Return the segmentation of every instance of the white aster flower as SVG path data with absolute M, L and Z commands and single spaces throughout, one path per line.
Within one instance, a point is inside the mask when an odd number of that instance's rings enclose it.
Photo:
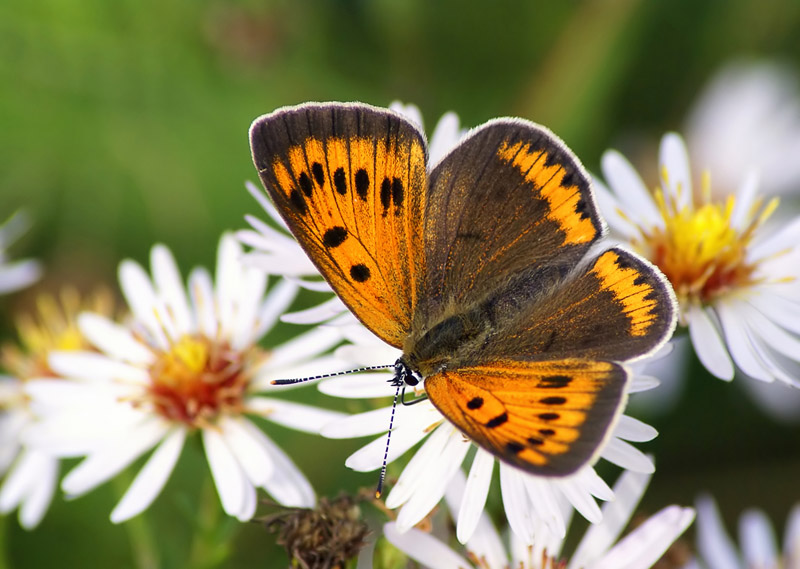
M 74 381 L 33 381 L 26 386 L 32 407 L 42 418 L 28 437 L 29 444 L 60 456 L 87 456 L 63 480 L 61 489 L 74 498 L 112 478 L 146 452 L 153 451 L 112 513 L 111 520 L 119 523 L 145 510 L 160 493 L 175 465 L 188 435 L 199 430 L 211 471 L 224 511 L 242 520 L 251 519 L 256 507 L 256 488 L 263 488 L 284 506 L 310 507 L 316 502 L 313 490 L 301 472 L 247 415 L 259 416 L 291 428 L 312 432 L 341 414 L 261 395 L 275 378 L 311 375 L 337 366 L 331 357 L 308 361 L 338 343 L 342 337 L 335 327 L 319 327 L 267 352 L 256 345 L 295 297 L 297 285 L 281 281 L 265 296 L 266 278 L 261 271 L 241 265 L 242 248 L 231 235 L 223 235 L 220 242 L 215 280 L 205 269 L 195 269 L 188 278 L 188 296 L 172 254 L 165 246 L 154 246 L 151 256 L 152 277 L 138 264 L 129 260 L 120 264 L 120 286 L 133 314 L 129 323 L 123 326 L 97 314 L 85 313 L 79 317 L 80 330 L 100 352 L 53 352 L 49 359 L 52 369 Z
M 569 477 L 536 477 L 500 461 L 467 438 L 427 400 L 410 406 L 398 405 L 386 460 L 391 463 L 424 439 L 424 443 L 410 460 L 385 500 L 388 508 L 400 508 L 396 524 L 398 531 L 406 531 L 423 519 L 439 502 L 469 456 L 473 455 L 466 488 L 457 521 L 457 537 L 463 544 L 474 534 L 487 499 L 495 465 L 499 463 L 500 485 L 505 512 L 512 530 L 526 543 L 534 543 L 543 526 L 554 536 L 564 537 L 567 521 L 561 504 L 565 500 L 591 522 L 601 522 L 602 514 L 596 500 L 613 500 L 615 495 L 590 464 Z M 322 435 L 331 438 L 346 438 L 381 435 L 349 457 L 345 465 L 362 473 L 381 469 L 392 407 L 386 407 L 333 421 L 322 429 Z M 653 462 L 629 442 L 647 442 L 657 435 L 655 428 L 622 414 L 600 453 L 600 457 L 625 469 L 643 473 L 654 472 Z M 345 360 L 366 366 L 396 361 L 401 352 L 383 343 L 359 323 L 344 327 L 344 332 L 353 344 L 340 348 L 336 353 Z M 386 382 L 391 376 L 385 373 L 370 373 L 329 379 L 319 383 L 320 390 L 329 395 L 350 398 L 391 397 L 396 390 Z M 653 379 L 634 375 L 629 392 L 653 388 Z
M 38 297 L 36 315 L 26 314 L 19 317 L 17 325 L 19 344 L 6 343 L 0 352 L 0 366 L 12 376 L 0 376 L 0 476 L 6 474 L 0 486 L 0 513 L 5 514 L 19 507 L 19 525 L 30 530 L 40 523 L 52 500 L 58 480 L 59 460 L 55 456 L 24 444 L 24 439 L 39 417 L 31 409 L 25 390 L 26 384 L 38 377 L 56 377 L 47 364 L 47 354 L 52 350 L 85 350 L 91 348 L 77 328 L 76 317 L 82 309 L 92 309 L 104 314 L 110 314 L 112 304 L 109 293 L 101 292 L 83 301 L 73 289 L 65 289 L 57 301 L 49 296 Z
M 692 522 L 694 515 L 693 509 L 674 506 L 666 507 L 640 525 L 622 539 L 618 539 L 631 517 L 649 481 L 650 475 L 624 472 L 613 489 L 617 500 L 604 505 L 602 522 L 590 526 L 573 553 L 567 557 L 563 551 L 564 537 L 541 531 L 535 545 L 528 545 L 511 532 L 509 552 L 488 517 L 482 513 L 478 523 L 479 529 L 466 544 L 466 559 L 437 538 L 415 528 L 403 532 L 395 521 L 384 525 L 384 534 L 389 541 L 413 559 L 430 569 L 559 569 L 649 569 Z M 459 517 L 459 511 L 465 504 L 464 495 L 469 484 L 460 473 L 448 487 L 446 497 L 449 508 L 454 517 Z M 560 504 L 565 516 L 569 516 L 570 509 L 562 500 Z
M 670 281 L 677 295 L 680 311 L 679 322 L 688 328 L 690 338 L 700 360 L 714 376 L 728 380 L 734 377 L 734 365 L 747 375 L 765 382 L 781 381 L 798 387 L 800 350 L 800 218 L 773 231 L 766 231 L 763 224 L 778 205 L 777 198 L 766 202 L 756 194 L 756 180 L 752 176 L 745 179 L 736 194 L 718 199 L 712 198 L 710 175 L 704 175 L 701 188 L 694 193 L 686 146 L 677 134 L 666 134 L 662 140 L 660 154 L 660 186 L 651 192 L 628 161 L 614 150 L 603 155 L 602 167 L 608 188 L 598 181 L 596 185 L 599 204 L 613 232 L 620 239 L 658 266 Z
M 41 277 L 41 266 L 36 260 L 26 260 L 10 261 L 7 251 L 11 244 L 28 229 L 29 223 L 25 215 L 21 213 L 15 213 L 4 224 L 0 225 L 0 294 L 6 294 L 27 287 Z
M 735 190 L 746 176 L 750 168 L 756 169 L 762 178 L 761 190 L 768 195 L 800 192 L 800 111 L 800 93 L 797 74 L 789 66 L 767 61 L 738 61 L 727 64 L 716 73 L 698 98 L 689 114 L 685 129 L 687 145 L 693 161 L 712 172 L 714 184 L 713 193 L 722 197 Z
M 764 512 L 757 509 L 749 509 L 739 518 L 739 551 L 726 532 L 715 503 L 711 497 L 703 496 L 698 499 L 696 505 L 697 513 L 696 540 L 698 559 L 686 566 L 685 569 L 800 569 L 800 504 L 794 506 L 789 514 L 784 533 L 783 548 L 779 548 L 772 525 Z

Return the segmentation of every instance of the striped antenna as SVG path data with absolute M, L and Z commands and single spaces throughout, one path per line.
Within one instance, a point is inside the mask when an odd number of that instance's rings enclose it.
M 397 387 L 393 402 L 390 418 L 390 420 L 385 449 L 380 475 L 375 495 L 376 499 L 380 498 L 382 493 L 383 485 L 385 478 L 387 466 L 388 453 L 396 407 L 400 391 L 403 386 L 401 382 Z
M 383 365 L 371 366 L 350 370 L 307 377 L 303 378 L 285 379 L 272 380 L 270 384 L 277 385 L 289 385 L 326 378 L 368 371 L 393 368 L 395 364 L 390 364 L 388 365 Z

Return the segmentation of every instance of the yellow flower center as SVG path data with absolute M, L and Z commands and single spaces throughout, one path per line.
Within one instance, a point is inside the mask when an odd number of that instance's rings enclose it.
M 659 267 L 670 281 L 682 307 L 693 303 L 708 304 L 734 291 L 745 289 L 757 283 L 754 273 L 756 265 L 747 261 L 747 250 L 756 231 L 777 208 L 779 199 L 774 198 L 765 205 L 761 199 L 755 200 L 752 207 L 735 226 L 733 217 L 736 204 L 735 196 L 730 196 L 722 202 L 712 202 L 709 175 L 705 172 L 701 186 L 701 202 L 697 205 L 691 200 L 681 200 L 680 187 L 677 196 L 666 194 L 660 189 L 655 190 L 655 199 L 664 227 L 640 228 L 642 239 L 633 241 L 633 245 Z
M 213 341 L 201 335 L 185 335 L 175 342 L 168 351 L 160 353 L 150 370 L 152 382 L 146 398 L 154 407 L 156 411 L 169 420 L 181 422 L 195 428 L 206 427 L 220 414 L 241 414 L 244 410 L 244 399 L 247 388 L 252 378 L 252 371 L 266 354 L 256 346 L 243 351 L 232 350 L 226 342 Z
M 35 377 L 50 377 L 54 375 L 47 362 L 48 353 L 54 350 L 67 351 L 89 350 L 93 349 L 78 329 L 76 320 L 79 313 L 83 311 L 90 311 L 109 316 L 113 309 L 113 302 L 109 292 L 103 289 L 83 300 L 73 288 L 64 288 L 57 299 L 49 295 L 42 295 L 36 299 L 36 311 L 21 315 L 17 320 L 19 343 L 5 343 L 0 351 L 0 366 L 9 373 L 20 380 L 25 380 Z

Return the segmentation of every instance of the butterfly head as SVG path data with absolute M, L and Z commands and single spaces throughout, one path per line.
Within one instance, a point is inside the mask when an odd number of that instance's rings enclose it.
M 399 358 L 394 365 L 394 375 L 390 382 L 393 387 L 409 386 L 413 387 L 419 384 L 423 379 L 420 373 L 412 368 L 405 362 L 403 358 Z

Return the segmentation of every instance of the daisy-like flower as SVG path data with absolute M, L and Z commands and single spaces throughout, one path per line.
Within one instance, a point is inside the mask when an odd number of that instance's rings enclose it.
M 425 567 L 433 569 L 507 569 L 511 567 L 517 569 L 649 569 L 694 520 L 693 509 L 674 506 L 666 507 L 637 527 L 622 539 L 618 539 L 631 517 L 649 481 L 650 475 L 627 472 L 621 475 L 614 488 L 616 499 L 603 507 L 603 522 L 591 525 L 572 554 L 567 558 L 563 550 L 563 538 L 543 531 L 535 545 L 527 545 L 512 532 L 510 536 L 510 551 L 506 550 L 496 530 L 487 516 L 482 514 L 478 523 L 480 528 L 466 544 L 466 559 L 437 538 L 415 528 L 402 532 L 395 521 L 384 525 L 384 534 L 391 543 Z M 447 490 L 446 499 L 453 516 L 457 517 L 464 503 L 463 494 L 468 484 L 460 474 L 454 478 Z M 565 515 L 569 515 L 569 508 L 565 508 Z
M 597 500 L 614 500 L 614 493 L 589 464 L 568 477 L 541 477 L 528 474 L 497 459 L 467 438 L 427 400 L 409 406 L 397 405 L 386 461 L 391 463 L 424 439 L 424 443 L 410 460 L 386 498 L 387 508 L 400 508 L 396 523 L 398 531 L 407 531 L 429 514 L 461 471 L 461 466 L 472 456 L 467 483 L 457 518 L 457 537 L 463 543 L 470 539 L 477 527 L 488 496 L 496 462 L 499 469 L 502 499 L 509 524 L 520 539 L 527 543 L 535 542 L 544 527 L 554 536 L 564 537 L 567 521 L 561 503 L 566 501 L 591 522 L 598 523 L 603 519 Z M 392 407 L 385 407 L 333 421 L 322 429 L 322 435 L 331 438 L 346 438 L 381 435 L 349 457 L 345 464 L 352 469 L 364 472 L 376 471 L 382 467 Z M 642 473 L 652 473 L 655 467 L 650 459 L 629 442 L 648 442 L 658 434 L 654 428 L 623 414 L 600 452 L 600 457 L 625 469 Z M 351 344 L 337 350 L 337 355 L 347 361 L 366 366 L 395 361 L 400 356 L 399 351 L 384 344 L 357 322 L 343 329 Z M 350 398 L 391 397 L 396 390 L 386 382 L 391 375 L 384 373 L 369 373 L 333 378 L 320 382 L 320 390 L 329 395 Z M 653 388 L 657 383 L 651 378 L 634 375 L 629 393 Z
M 778 199 L 766 200 L 758 196 L 755 176 L 746 177 L 737 192 L 724 198 L 712 198 L 710 174 L 704 173 L 699 191 L 694 192 L 687 150 L 682 139 L 677 134 L 667 134 L 662 140 L 660 154 L 660 186 L 651 192 L 628 161 L 619 153 L 610 150 L 602 158 L 602 170 L 609 187 L 597 182 L 598 201 L 613 234 L 658 266 L 670 281 L 676 293 L 680 309 L 679 322 L 688 328 L 691 341 L 700 360 L 712 374 L 727 381 L 734 377 L 735 366 L 747 375 L 766 382 L 778 380 L 797 387 L 800 350 L 800 218 L 770 232 L 763 225 L 778 206 Z
M 800 152 L 800 93 L 797 75 L 791 67 L 768 61 L 735 61 L 727 64 L 713 76 L 694 104 L 685 126 L 686 141 L 692 160 L 712 172 L 714 184 L 713 193 L 724 198 L 724 194 L 735 190 L 748 173 L 748 169 L 755 168 L 762 175 L 761 190 L 768 195 L 796 193 L 800 191 L 800 161 L 796 160 Z
M 52 350 L 85 350 L 91 347 L 77 328 L 76 317 L 81 310 L 92 310 L 109 315 L 113 306 L 109 293 L 101 292 L 83 301 L 75 290 L 65 289 L 57 300 L 50 296 L 38 297 L 36 315 L 24 314 L 17 322 L 19 344 L 7 343 L 0 351 L 0 365 L 10 376 L 0 376 L 0 475 L 8 472 L 0 487 L 0 513 L 5 514 L 19 507 L 19 525 L 30 530 L 40 523 L 50 504 L 57 484 L 59 460 L 50 454 L 23 444 L 26 433 L 38 419 L 30 408 L 28 398 L 24 391 L 27 382 L 40 377 L 55 377 L 55 372 L 48 366 L 47 355 Z
M 773 527 L 765 513 L 757 509 L 748 510 L 739 518 L 739 545 L 742 551 L 737 551 L 735 544 L 727 534 L 714 501 L 711 497 L 703 496 L 698 499 L 696 505 L 697 512 L 696 541 L 698 558 L 683 569 L 797 569 L 800 565 L 800 504 L 794 506 L 790 512 L 785 528 L 782 550 L 778 545 Z
M 80 496 L 116 475 L 143 454 L 153 451 L 112 513 L 112 522 L 122 522 L 146 509 L 159 494 L 175 466 L 188 434 L 199 432 L 222 506 L 228 514 L 247 521 L 256 509 L 256 488 L 266 489 L 276 501 L 288 506 L 312 506 L 316 498 L 308 481 L 288 457 L 247 415 L 259 416 L 288 427 L 313 432 L 341 414 L 261 395 L 275 378 L 311 375 L 337 367 L 331 356 L 308 362 L 340 341 L 341 335 L 335 327 L 319 327 L 268 351 L 256 345 L 295 297 L 296 285 L 281 281 L 265 296 L 266 278 L 261 271 L 241 265 L 241 245 L 230 235 L 223 235 L 220 242 L 215 280 L 205 269 L 195 269 L 188 278 L 188 296 L 173 256 L 165 246 L 154 246 L 151 257 L 152 278 L 135 261 L 123 261 L 119 271 L 120 285 L 133 315 L 124 326 L 95 313 L 83 313 L 78 320 L 80 330 L 99 352 L 52 352 L 48 360 L 52 369 L 74 381 L 33 381 L 26 386 L 33 410 L 43 417 L 28 436 L 28 443 L 58 456 L 87 456 L 63 479 L 62 488 L 70 497 Z
M 0 225 L 0 294 L 6 294 L 26 287 L 38 280 L 41 274 L 41 266 L 36 260 L 26 260 L 10 261 L 7 251 L 11 244 L 29 228 L 29 221 L 23 213 L 18 212 L 10 217 L 4 224 Z

